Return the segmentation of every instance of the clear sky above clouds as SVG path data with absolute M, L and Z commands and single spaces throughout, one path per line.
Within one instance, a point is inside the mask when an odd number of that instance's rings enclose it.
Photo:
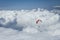
M 0 9 L 28 9 L 39 8 L 43 8 L 52 9 L 54 5 L 55 6 L 59 6 L 60 4 L 60 0 L 0 0 Z

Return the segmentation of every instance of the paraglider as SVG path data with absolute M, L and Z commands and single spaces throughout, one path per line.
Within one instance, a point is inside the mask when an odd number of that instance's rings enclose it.
M 38 19 L 37 21 L 36 19 L 36 24 L 39 24 L 37 23 L 42 22 L 42 20 Z

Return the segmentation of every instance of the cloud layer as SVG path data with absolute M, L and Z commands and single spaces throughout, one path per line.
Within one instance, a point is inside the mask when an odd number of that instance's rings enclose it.
M 60 35 L 59 33 L 60 29 L 59 30 L 60 26 L 59 28 L 60 24 L 59 26 L 60 22 L 59 23 L 60 18 L 60 15 L 59 14 L 55 14 L 57 13 L 53 11 L 49 11 L 45 9 L 43 9 L 37 8 L 39 9 L 25 10 L 0 10 L 0 33 L 1 31 L 0 36 L 0 40 L 29 40 L 27 39 L 31 40 L 57 40 L 56 35 L 57 36 Z M 40 21 L 36 24 L 37 19 L 38 20 L 42 20 Z M 42 22 L 41 23 L 41 21 L 42 21 Z M 7 38 L 7 36 L 8 36 L 8 37 Z M 48 37 L 48 38 L 47 39 L 47 37 Z M 58 39 L 59 39 L 59 38 L 58 37 Z M 55 38 L 56 38 L 56 39 L 55 39 Z

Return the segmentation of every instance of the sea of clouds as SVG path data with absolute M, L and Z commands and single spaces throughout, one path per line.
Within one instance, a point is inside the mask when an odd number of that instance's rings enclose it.
M 39 9 L 25 10 L 0 10 L 0 40 L 60 40 L 60 10 L 50 10 L 50 11 L 46 9 L 42 9 L 38 8 Z M 38 19 L 42 21 L 43 22 L 39 22 L 37 25 L 36 22 Z

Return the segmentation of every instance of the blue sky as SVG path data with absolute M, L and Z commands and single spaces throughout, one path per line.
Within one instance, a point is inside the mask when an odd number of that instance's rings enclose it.
M 60 0 L 0 0 L 0 9 L 28 9 L 41 8 L 52 9 L 54 5 L 55 6 L 60 6 Z

